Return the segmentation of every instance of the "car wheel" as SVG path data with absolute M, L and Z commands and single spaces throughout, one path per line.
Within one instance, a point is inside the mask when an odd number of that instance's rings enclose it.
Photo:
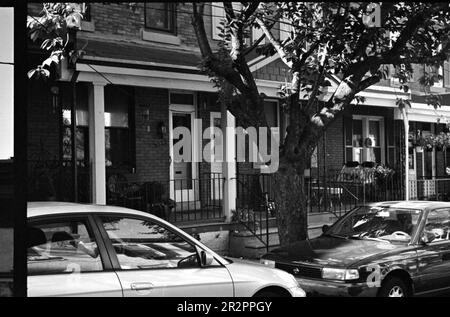
M 409 290 L 407 284 L 401 279 L 397 277 L 392 277 L 385 281 L 381 287 L 379 294 L 380 297 L 408 297 L 409 295 Z
M 277 292 L 269 290 L 264 290 L 255 294 L 254 297 L 264 297 L 268 298 L 275 297 L 287 297 L 286 295 L 279 292 Z

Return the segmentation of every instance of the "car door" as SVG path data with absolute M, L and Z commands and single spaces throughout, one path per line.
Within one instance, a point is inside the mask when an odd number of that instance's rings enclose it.
M 28 296 L 123 296 L 122 288 L 118 277 L 111 268 L 111 263 L 108 257 L 98 230 L 91 218 L 87 216 L 53 216 L 51 217 L 41 217 L 28 221 L 27 230 L 27 238 Z
M 125 296 L 159 296 L 180 297 L 205 296 L 226 297 L 233 296 L 233 284 L 228 270 L 215 260 L 206 267 L 200 265 L 198 245 L 167 226 L 154 221 L 153 219 L 127 215 L 121 216 L 114 215 L 106 216 L 99 215 L 97 219 L 99 223 L 99 227 L 103 232 L 109 253 L 121 282 Z
M 435 238 L 430 242 L 425 244 L 418 252 L 419 273 L 421 277 L 420 280 L 419 292 L 430 292 L 443 289 L 450 288 L 450 209 L 438 209 L 429 211 L 422 234 L 432 234 Z

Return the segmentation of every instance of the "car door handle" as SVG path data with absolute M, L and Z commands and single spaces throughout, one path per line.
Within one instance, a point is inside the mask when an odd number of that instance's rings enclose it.
M 139 291 L 150 290 L 154 288 L 153 284 L 152 283 L 142 282 L 140 283 L 131 283 L 130 287 L 131 287 L 132 290 Z

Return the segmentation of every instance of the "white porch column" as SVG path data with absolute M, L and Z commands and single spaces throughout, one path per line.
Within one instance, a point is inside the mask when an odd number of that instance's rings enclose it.
M 226 222 L 230 222 L 232 217 L 232 211 L 236 209 L 236 165 L 235 142 L 235 117 L 227 110 L 225 105 L 221 105 L 221 126 L 223 133 L 223 159 L 222 171 L 224 179 L 223 196 L 223 211 Z
M 104 87 L 106 83 L 100 82 L 93 82 L 89 89 L 89 148 L 91 175 L 91 197 L 92 203 L 104 205 L 106 204 L 106 180 L 105 157 L 105 127 L 104 104 Z
M 405 152 L 405 199 L 407 202 L 410 198 L 410 186 L 409 175 L 409 123 L 407 111 L 405 106 L 401 109 L 402 113 L 404 126 L 405 134 L 404 132 Z

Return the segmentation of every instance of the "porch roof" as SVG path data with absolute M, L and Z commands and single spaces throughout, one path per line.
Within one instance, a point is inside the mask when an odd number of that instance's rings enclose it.
M 117 61 L 118 60 L 123 61 L 123 64 L 131 63 L 137 65 L 137 62 L 164 64 L 174 66 L 188 67 L 197 69 L 197 67 L 201 61 L 201 57 L 200 54 L 195 52 L 181 49 L 174 50 L 156 47 L 123 41 L 110 41 L 89 39 L 85 48 L 83 49 L 86 53 L 85 57 L 81 58 L 79 62 L 83 63 L 83 60 L 94 58 L 102 58 L 102 60 L 109 59 Z M 78 49 L 82 49 L 86 43 L 84 40 L 77 43 Z
M 437 109 L 425 103 L 411 102 L 411 108 L 407 109 L 409 121 L 428 122 L 432 123 L 436 123 L 438 119 L 443 117 L 448 119 L 450 116 L 450 106 L 443 106 Z M 401 111 L 397 108 L 398 109 L 394 109 L 394 120 L 402 120 L 403 118 Z

